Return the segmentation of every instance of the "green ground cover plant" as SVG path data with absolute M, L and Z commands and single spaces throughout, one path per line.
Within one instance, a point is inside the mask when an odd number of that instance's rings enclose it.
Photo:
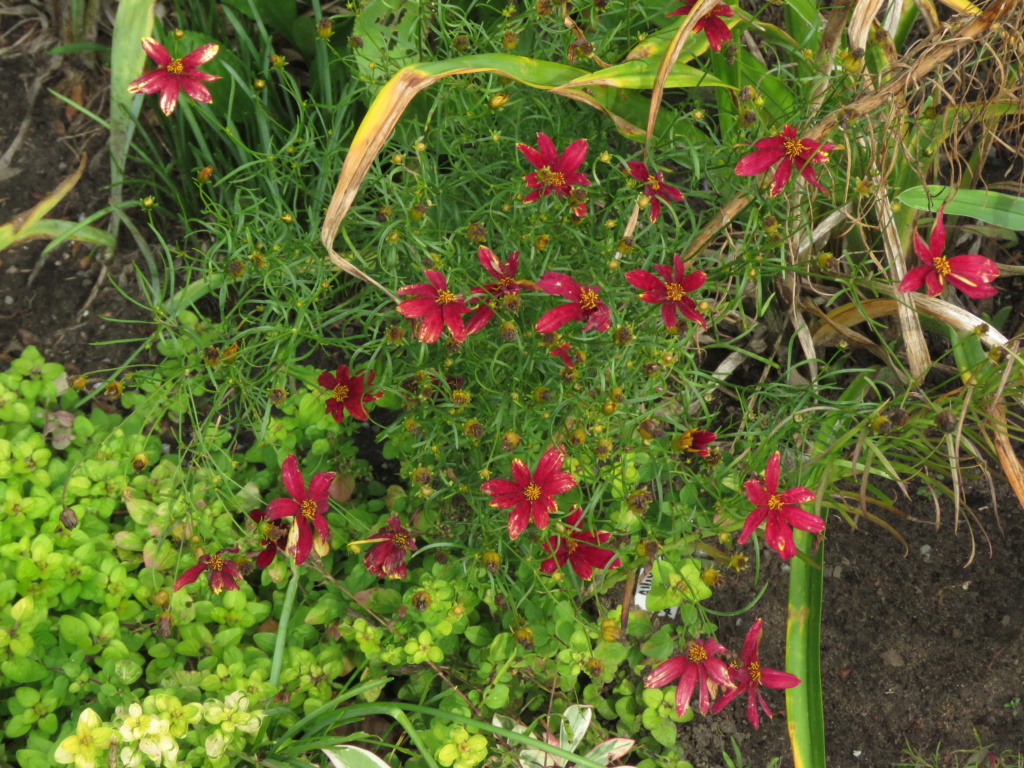
M 6 483 L 0 538 L 0 686 L 7 761 L 24 765 L 409 765 L 688 765 L 687 722 L 739 705 L 752 729 L 785 708 L 797 765 L 825 764 L 817 656 L 822 564 L 829 526 L 869 523 L 889 531 L 908 481 L 918 479 L 980 538 L 985 527 L 963 500 L 963 483 L 1001 470 L 1024 493 L 1006 403 L 1019 396 L 1022 376 L 999 280 L 1015 272 L 960 239 L 976 219 L 987 234 L 1010 239 L 1021 201 L 982 197 L 973 189 L 996 135 L 1020 113 L 1017 53 L 1002 6 L 939 25 L 935 7 L 921 3 L 885 15 L 792 1 L 754 13 L 718 2 L 469 3 L 328 5 L 233 0 L 220 5 L 180 2 L 168 28 L 150 28 L 147 2 L 122 3 L 114 51 L 141 28 L 150 71 L 125 77 L 115 56 L 112 108 L 129 127 L 115 183 L 151 225 L 138 269 L 152 328 L 122 371 L 70 380 L 30 349 L 0 377 L 0 476 Z M 714 590 L 767 555 L 790 565 L 790 626 L 764 626 L 750 594 L 742 647 L 720 645 Z M 787 658 L 761 658 L 764 632 L 787 633 Z M 979 132 L 969 158 L 954 154 L 968 127 Z M 921 6 L 933 38 L 911 43 Z M 369 722 L 383 716 L 396 727 L 371 736 Z

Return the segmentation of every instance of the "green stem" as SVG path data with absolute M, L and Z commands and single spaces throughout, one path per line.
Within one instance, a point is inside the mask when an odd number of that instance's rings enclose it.
M 278 687 L 283 664 L 283 659 L 286 647 L 286 640 L 291 616 L 297 593 L 300 571 L 297 565 L 291 561 L 292 576 L 286 591 L 276 638 L 269 683 L 274 688 Z
M 162 308 L 168 315 L 172 316 L 179 310 L 190 306 L 209 293 L 219 288 L 225 280 L 225 273 L 216 272 L 207 275 L 187 285 L 164 302 Z

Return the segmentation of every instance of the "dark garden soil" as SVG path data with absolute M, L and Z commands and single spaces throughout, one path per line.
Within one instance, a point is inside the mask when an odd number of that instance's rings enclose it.
M 1024 695 L 1024 511 L 1004 486 L 999 498 L 1000 529 L 984 495 L 973 500 L 991 539 L 992 554 L 976 525 L 977 555 L 968 568 L 972 542 L 964 523 L 954 536 L 951 510 L 945 512 L 941 531 L 934 531 L 932 502 L 907 503 L 902 509 L 921 522 L 893 521 L 910 546 L 908 556 L 895 538 L 869 523 L 854 532 L 840 518 L 831 520 L 826 545 L 826 580 L 822 658 L 829 765 L 833 768 L 889 766 L 901 760 L 906 745 L 931 754 L 939 744 L 944 766 L 953 750 L 974 747 L 979 739 L 995 751 L 1024 749 L 1024 705 L 1009 706 Z M 73 374 L 115 369 L 138 345 L 111 341 L 145 336 L 147 313 L 125 297 L 139 295 L 131 270 L 135 247 L 124 242 L 106 266 L 87 246 L 68 244 L 55 249 L 30 285 L 44 243 L 35 242 L 0 253 L 0 369 L 27 344 L 36 344 L 47 359 L 64 364 Z M 48 76 L 32 108 L 26 94 L 50 57 L 37 54 L 7 57 L 0 66 L 0 156 L 13 143 L 26 116 L 30 123 L 7 167 L 0 167 L 0 222 L 33 206 L 75 168 L 84 151 L 90 157 L 83 180 L 51 215 L 72 220 L 104 206 L 108 179 L 104 134 L 48 93 L 45 86 L 61 91 L 100 113 L 106 111 L 102 72 L 68 59 Z M 764 722 L 756 733 L 746 723 L 744 702 L 712 719 L 698 718 L 683 728 L 681 743 L 685 757 L 701 768 L 725 765 L 720 754 L 735 737 L 749 766 L 763 768 L 774 756 L 783 756 L 782 765 L 791 765 L 784 717 Z M 769 588 L 756 613 L 765 620 L 764 664 L 782 668 L 787 574 L 775 555 L 762 557 Z M 747 603 L 752 595 L 747 575 L 719 590 L 714 607 L 728 611 Z M 750 616 L 740 626 L 727 619 L 717 639 L 738 651 Z M 767 694 L 774 708 L 784 707 L 782 692 Z

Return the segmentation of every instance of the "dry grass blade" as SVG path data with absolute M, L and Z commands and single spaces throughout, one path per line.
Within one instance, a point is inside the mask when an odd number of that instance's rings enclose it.
M 923 381 L 931 362 L 919 317 L 908 304 L 899 303 L 897 307 L 897 315 L 899 330 L 903 338 L 911 377 L 917 381 Z M 898 232 L 894 225 L 894 215 L 887 195 L 887 185 L 880 184 L 875 195 L 875 210 L 881 226 L 882 239 L 888 262 L 892 267 L 897 286 L 906 274 L 903 249 Z
M 686 41 L 696 24 L 718 4 L 718 0 L 697 0 L 686 20 L 676 33 L 659 67 L 651 98 L 650 109 L 646 131 L 645 158 L 648 153 L 662 99 L 664 93 L 665 81 L 675 65 Z
M 861 54 L 866 49 L 868 33 L 874 20 L 883 4 L 883 0 L 858 0 L 851 15 L 847 31 L 850 51 L 856 56 Z

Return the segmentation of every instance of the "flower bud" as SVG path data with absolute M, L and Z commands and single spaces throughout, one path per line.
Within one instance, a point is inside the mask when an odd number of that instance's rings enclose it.
M 474 222 L 467 227 L 467 237 L 473 242 L 480 244 L 484 243 L 487 238 L 487 233 L 485 228 L 482 224 Z
M 490 109 L 495 110 L 499 109 L 507 103 L 509 99 L 509 94 L 505 93 L 499 93 L 492 96 L 489 100 L 489 105 Z
M 327 40 L 331 38 L 333 34 L 333 26 L 330 18 L 324 17 L 317 23 L 317 37 L 322 40 Z
M 174 40 L 179 41 L 183 39 L 185 35 L 184 31 L 180 29 L 175 29 L 172 34 Z
M 502 450 L 509 452 L 514 451 L 518 446 L 522 438 L 516 433 L 512 431 L 508 431 L 503 434 L 501 441 Z
M 257 79 L 253 81 L 253 86 L 254 90 L 259 91 L 265 89 L 266 85 L 266 81 L 262 79 Z
M 59 519 L 62 525 L 68 530 L 73 530 L 78 524 L 78 517 L 74 510 L 68 507 L 63 509 L 59 516 Z
M 477 420 L 470 420 L 465 423 L 463 430 L 466 437 L 479 440 L 485 435 L 485 430 L 482 424 Z
M 935 419 L 937 424 L 942 431 L 947 434 L 951 434 L 956 430 L 957 424 L 957 418 L 953 413 L 947 410 L 943 410 L 936 415 Z
M 420 590 L 413 594 L 411 601 L 413 608 L 420 612 L 424 612 L 431 605 L 431 597 L 429 593 L 424 590 Z
M 518 42 L 518 36 L 516 32 L 512 30 L 508 30 L 503 35 L 502 40 L 502 44 L 505 49 L 510 51 L 516 49 Z
M 468 36 L 464 34 L 460 34 L 455 37 L 453 41 L 453 46 L 457 51 L 462 52 L 466 51 L 469 47 L 470 43 Z
M 490 549 L 489 551 L 484 552 L 481 559 L 486 569 L 492 574 L 496 574 L 501 565 L 501 559 L 500 554 Z
M 205 165 L 197 174 L 197 179 L 198 183 L 203 184 L 208 182 L 214 173 L 214 168 L 210 165 Z
M 133 456 L 132 466 L 134 471 L 138 473 L 141 472 L 147 468 L 149 464 L 149 458 L 145 453 L 141 452 Z
M 600 626 L 600 636 L 603 641 L 608 642 L 618 642 L 623 639 L 623 635 L 618 623 L 614 619 L 606 618 L 601 621 Z
M 534 651 L 534 634 L 529 627 L 522 627 L 515 631 L 513 636 L 516 642 L 526 651 Z

